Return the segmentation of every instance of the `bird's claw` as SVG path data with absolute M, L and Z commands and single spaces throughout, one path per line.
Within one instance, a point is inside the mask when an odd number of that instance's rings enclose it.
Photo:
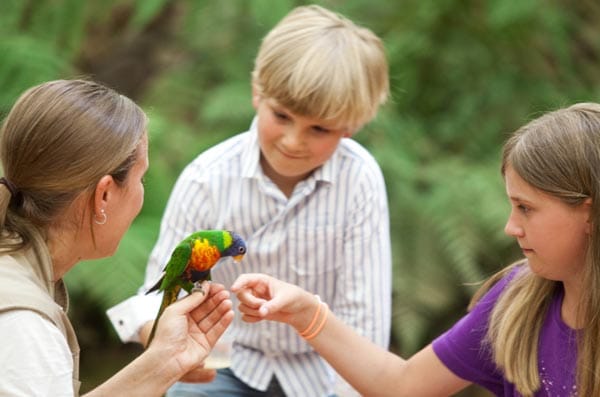
M 203 289 L 202 284 L 201 282 L 200 282 L 194 282 L 192 290 L 192 294 L 194 292 L 201 292 L 204 296 L 205 292 Z

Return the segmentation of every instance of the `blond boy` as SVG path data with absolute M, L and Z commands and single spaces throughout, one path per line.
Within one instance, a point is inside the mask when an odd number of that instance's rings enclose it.
M 173 247 L 182 238 L 194 230 L 222 228 L 237 231 L 247 240 L 248 252 L 242 264 L 217 266 L 213 271 L 213 280 L 229 285 L 242 273 L 266 273 L 300 286 L 318 295 L 336 314 L 357 331 L 383 347 L 389 344 L 391 299 L 391 264 L 388 209 L 384 180 L 379 165 L 364 148 L 350 138 L 376 115 L 379 107 L 388 97 L 388 66 L 381 40 L 370 31 L 318 5 L 295 8 L 266 35 L 258 52 L 252 77 L 253 96 L 252 101 L 257 113 L 248 132 L 234 136 L 201 154 L 181 173 L 164 214 L 160 235 L 149 261 L 145 284 L 138 295 L 112 309 L 109 314 L 122 339 L 144 341 L 157 307 L 157 298 L 142 295 L 158 277 Z M 179 383 L 169 390 L 168 396 L 329 396 L 345 394 L 337 388 L 339 378 L 300 336 L 282 324 L 264 323 L 251 326 L 236 319 L 230 329 L 234 341 L 231 367 L 219 370 L 214 382 L 201 384 Z

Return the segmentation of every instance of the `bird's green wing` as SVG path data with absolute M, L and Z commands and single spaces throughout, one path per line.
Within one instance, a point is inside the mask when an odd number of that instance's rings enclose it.
M 191 255 L 192 249 L 189 242 L 186 239 L 175 248 L 166 266 L 164 279 L 159 290 L 162 291 L 166 290 L 172 286 L 180 284 L 180 277 L 185 270 Z

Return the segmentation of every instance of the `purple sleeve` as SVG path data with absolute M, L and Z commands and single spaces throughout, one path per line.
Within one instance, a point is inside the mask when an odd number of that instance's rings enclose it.
M 443 364 L 455 374 L 461 378 L 485 387 L 497 395 L 503 395 L 506 384 L 501 372 L 496 366 L 493 361 L 490 349 L 484 342 L 490 314 L 498 298 L 516 271 L 512 270 L 509 274 L 499 281 L 486 293 L 469 313 L 462 318 L 451 328 L 433 341 L 433 350 Z

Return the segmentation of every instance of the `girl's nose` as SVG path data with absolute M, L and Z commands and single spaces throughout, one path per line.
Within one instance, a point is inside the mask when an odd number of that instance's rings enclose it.
M 514 218 L 511 213 L 511 215 L 508 219 L 506 224 L 504 228 L 504 232 L 509 236 L 516 237 L 521 237 L 524 235 L 524 231 L 522 227 L 516 222 Z

